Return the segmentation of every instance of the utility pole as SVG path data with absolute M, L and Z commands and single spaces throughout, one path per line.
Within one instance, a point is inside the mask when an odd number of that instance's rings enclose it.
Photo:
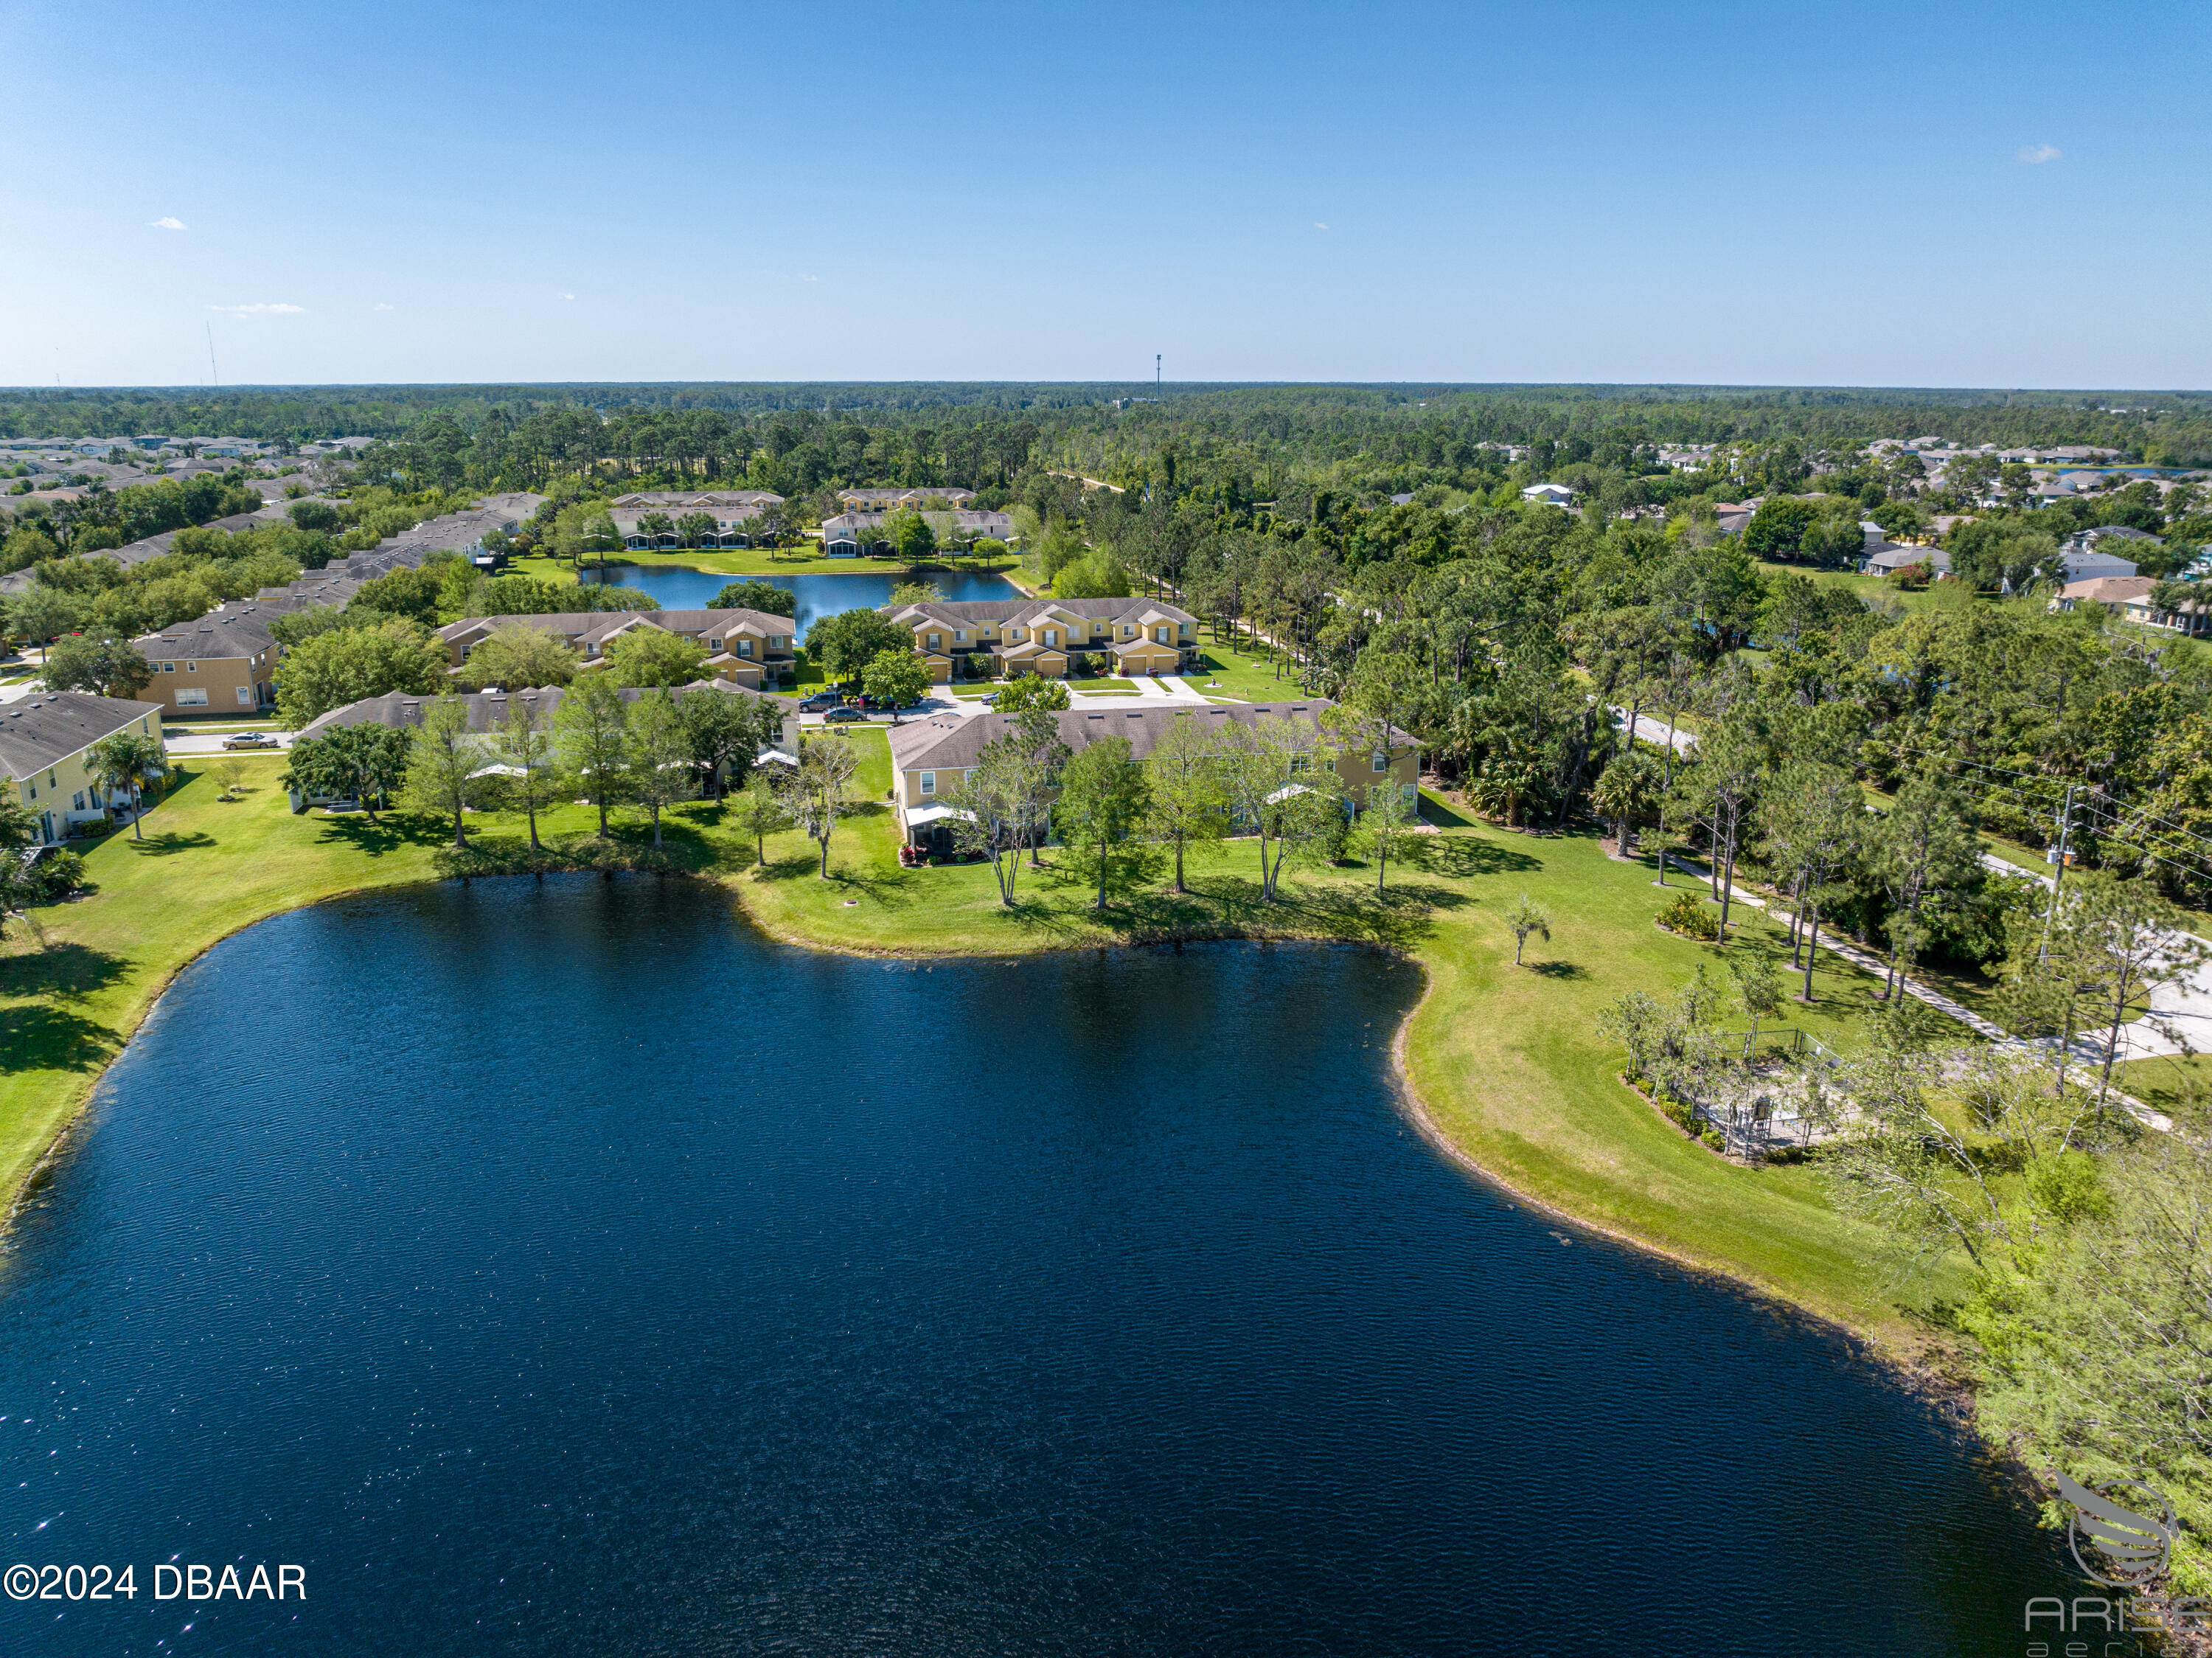
M 2039 948 L 2039 966 L 2047 960 L 2047 947 L 2055 916 L 2069 849 L 2073 799 L 2076 786 L 2069 783 L 2057 823 L 2059 837 L 2056 850 L 2052 885 L 2041 942 Z

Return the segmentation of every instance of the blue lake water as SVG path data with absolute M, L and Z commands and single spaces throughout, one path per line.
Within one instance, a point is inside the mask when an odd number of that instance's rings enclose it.
M 618 564 L 607 567 L 599 578 L 606 583 L 635 588 L 648 594 L 665 608 L 707 608 L 724 586 L 733 581 L 759 580 L 793 591 L 796 602 L 794 637 L 803 641 L 813 619 L 858 607 L 875 607 L 889 602 L 893 587 L 907 578 L 902 574 L 860 570 L 851 573 L 732 576 L 683 566 Z M 948 600 L 993 599 L 1018 595 L 1019 590 L 1000 576 L 940 570 L 927 575 Z
M 1930 1406 L 1892 1386 L 1832 1332 L 1519 1209 L 1438 1156 L 1399 1113 L 1386 1078 L 1387 1041 L 1419 988 L 1414 968 L 1354 950 L 1227 946 L 931 967 L 811 954 L 763 942 L 708 887 L 631 877 L 444 885 L 285 915 L 229 940 L 183 974 L 101 1086 L 88 1121 L 19 1222 L 0 1286 L 0 1564 L 136 1563 L 136 1600 L 0 1602 L 6 1654 L 595 1655 L 1417 1654 L 1977 1655 L 2018 1651 L 2021 1598 L 2068 1587 L 2012 1484 Z M 154 1564 L 303 1565 L 307 1602 L 152 1600 Z

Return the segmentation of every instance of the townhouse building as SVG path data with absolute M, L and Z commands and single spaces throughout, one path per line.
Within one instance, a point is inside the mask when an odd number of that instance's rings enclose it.
M 752 691 L 796 675 L 793 619 L 747 609 L 720 609 L 568 613 L 467 618 L 437 630 L 456 669 L 465 663 L 477 645 L 502 628 L 527 627 L 553 634 L 567 642 L 588 667 L 601 665 L 616 641 L 636 629 L 655 629 L 701 642 L 710 652 L 706 666 L 720 679 Z
M 883 607 L 879 613 L 913 634 L 915 650 L 938 683 L 948 682 L 966 658 L 987 656 L 995 678 L 1034 674 L 1050 678 L 1065 677 L 1074 654 L 1095 653 L 1109 656 L 1116 672 L 1139 675 L 1176 673 L 1198 652 L 1198 619 L 1176 606 L 1146 597 L 1039 600 L 1017 594 L 1004 600 L 924 602 Z
M 759 521 L 768 507 L 781 505 L 784 498 L 768 491 L 635 491 L 618 497 L 610 508 L 610 516 L 626 549 L 647 551 L 672 550 L 688 545 L 703 548 L 750 546 L 761 527 Z M 698 519 L 713 520 L 712 531 L 696 527 Z M 688 519 L 695 525 L 689 533 L 681 527 Z M 666 519 L 669 527 L 659 527 L 659 519 Z
M 254 713 L 276 706 L 275 670 L 282 653 L 269 625 L 275 617 L 294 607 L 289 602 L 248 600 L 221 606 L 209 614 L 131 640 L 132 646 L 145 657 L 155 675 L 145 693 L 171 716 Z
M 65 839 L 72 825 L 104 819 L 111 807 L 128 807 L 127 793 L 111 798 L 94 776 L 86 753 L 102 739 L 125 732 L 161 740 L 162 709 L 152 702 L 105 698 L 82 692 L 49 692 L 0 708 L 0 777 L 30 814 L 42 844 Z
M 823 521 L 821 530 L 825 557 L 859 557 L 881 540 L 883 523 L 895 509 L 852 509 Z M 988 536 L 1008 542 L 1016 538 L 1012 515 L 1002 511 L 957 508 L 946 509 L 943 516 L 950 520 L 946 533 L 951 539 L 964 541 Z
M 334 729 L 374 722 L 398 728 L 416 728 L 422 723 L 424 706 L 438 699 L 395 692 L 355 702 L 328 711 L 302 728 L 295 741 L 320 737 Z M 490 691 L 456 693 L 467 711 L 469 732 L 485 737 L 488 759 L 490 737 L 505 721 L 511 705 L 517 701 L 535 708 L 550 722 L 567 693 L 562 687 L 549 686 L 507 692 Z M 682 688 L 684 694 L 734 695 L 773 707 L 780 720 L 777 742 L 762 747 L 757 758 L 763 762 L 797 754 L 800 740 L 800 717 L 797 702 L 722 682 L 700 681 Z M 628 703 L 649 693 L 638 688 L 623 688 L 618 695 Z
M 1217 733 L 1270 719 L 1289 721 L 1310 726 L 1334 764 L 1334 784 L 1345 797 L 1356 803 L 1375 784 L 1391 784 L 1409 803 L 1418 800 L 1419 745 L 1412 735 L 1395 730 L 1388 751 L 1349 753 L 1329 733 L 1322 717 L 1334 704 L 1325 698 L 1292 701 L 1182 708 L 1157 704 L 1141 709 L 1069 710 L 1054 715 L 1060 739 L 1073 753 L 1108 736 L 1128 741 L 1133 759 L 1142 764 L 1177 718 L 1190 719 Z M 992 713 L 978 716 L 943 715 L 891 728 L 888 732 L 894 770 L 893 802 L 908 842 L 926 850 L 942 850 L 950 847 L 952 821 L 962 814 L 951 802 L 987 746 L 1011 730 L 1017 716 Z

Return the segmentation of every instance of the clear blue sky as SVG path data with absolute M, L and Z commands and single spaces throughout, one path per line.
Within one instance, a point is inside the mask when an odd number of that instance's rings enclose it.
M 209 324 L 224 383 L 574 379 L 1133 379 L 1164 352 L 1170 379 L 1662 381 L 2149 387 L 2212 386 L 2212 237 L 2203 191 L 2212 9 L 2195 3 L 1636 4 L 896 4 L 860 0 L 769 4 L 184 4 L 99 13 L 40 0 L 1 3 L 0 383 L 193 384 L 207 376 Z

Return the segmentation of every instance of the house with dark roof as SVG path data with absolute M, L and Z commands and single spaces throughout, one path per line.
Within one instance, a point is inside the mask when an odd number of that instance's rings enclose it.
M 914 634 L 915 650 L 937 683 L 949 682 L 957 666 L 976 656 L 988 657 L 993 676 L 1065 677 L 1073 655 L 1086 653 L 1107 656 L 1119 673 L 1143 675 L 1177 673 L 1198 652 L 1197 618 L 1171 604 L 1142 595 L 1124 598 L 1036 599 L 1017 594 L 1000 600 L 919 602 L 881 607 L 878 613 Z
M 1130 742 L 1132 759 L 1142 764 L 1178 718 L 1191 720 L 1214 732 L 1255 725 L 1265 719 L 1289 721 L 1310 726 L 1334 758 L 1335 783 L 1355 803 L 1375 783 L 1394 783 L 1409 803 L 1418 800 L 1419 743 L 1411 735 L 1394 729 L 1390 748 L 1371 753 L 1346 752 L 1322 722 L 1333 702 L 1315 697 L 1295 701 L 1181 707 L 1162 704 L 1106 710 L 1068 710 L 1054 714 L 1060 738 L 1075 753 L 1105 737 L 1121 737 Z M 961 814 L 951 802 L 979 761 L 985 747 L 1011 730 L 1018 716 L 993 712 L 979 716 L 939 715 L 888 729 L 894 772 L 893 801 L 909 843 L 941 850 L 950 844 L 951 822 Z
M 295 742 L 325 735 L 333 729 L 378 722 L 398 729 L 420 727 L 425 705 L 438 699 L 394 692 L 383 696 L 362 699 L 325 713 L 297 733 Z M 510 707 L 517 701 L 535 708 L 550 722 L 567 694 L 563 687 L 550 686 L 506 692 L 490 690 L 458 694 L 468 714 L 468 731 L 489 739 L 506 719 Z M 679 689 L 682 695 L 731 695 L 772 706 L 780 718 L 777 742 L 761 748 L 761 759 L 778 753 L 796 755 L 800 740 L 800 716 L 795 700 L 770 696 L 721 681 L 699 681 Z M 635 702 L 648 692 L 626 687 L 618 693 L 625 702 Z
M 502 628 L 527 627 L 554 634 L 568 643 L 589 667 L 603 665 L 607 653 L 618 638 L 638 629 L 655 629 L 699 641 L 710 653 L 706 664 L 721 680 L 750 689 L 796 674 L 793 619 L 744 608 L 724 609 L 597 612 L 508 615 L 465 619 L 439 629 L 438 637 L 447 647 L 453 667 L 458 669 L 478 644 Z
M 42 842 L 52 843 L 65 838 L 72 825 L 104 818 L 112 806 L 127 807 L 127 797 L 110 799 L 92 774 L 85 752 L 103 739 L 125 731 L 161 740 L 162 708 L 150 702 L 103 698 L 85 692 L 49 692 L 0 707 L 0 777 L 31 814 Z
M 147 691 L 171 715 L 241 714 L 275 707 L 274 671 L 282 653 L 269 627 L 275 617 L 295 607 L 287 601 L 245 600 L 224 605 L 202 617 L 134 639 L 131 645 L 145 657 L 155 676 Z

